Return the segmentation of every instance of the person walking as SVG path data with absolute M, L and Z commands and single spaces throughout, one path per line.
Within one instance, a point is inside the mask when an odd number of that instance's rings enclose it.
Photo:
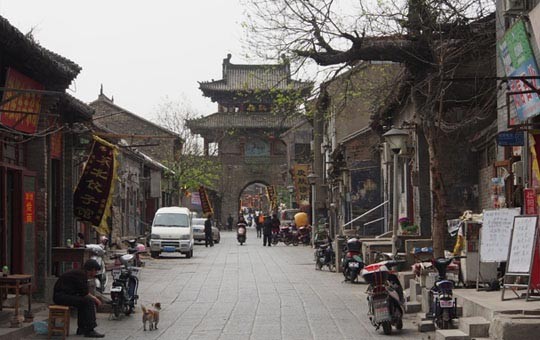
M 264 222 L 264 217 L 262 213 L 259 213 L 256 219 L 256 224 L 257 238 L 261 238 L 262 236 L 262 230 Z
M 272 234 L 272 227 L 271 218 L 267 215 L 264 220 L 263 227 L 263 246 L 267 246 L 269 247 L 271 246 Z
M 101 301 L 89 292 L 88 280 L 94 278 L 96 273 L 102 268 L 96 260 L 90 259 L 85 262 L 83 266 L 83 270 L 79 269 L 70 270 L 61 275 L 54 286 L 53 295 L 53 300 L 55 304 L 76 307 L 78 312 L 77 322 L 78 326 L 76 333 L 78 335 L 82 335 L 89 338 L 102 338 L 106 335 L 97 332 L 94 330 L 97 326 L 96 319 L 96 306 L 101 305 Z
M 211 217 L 212 219 L 212 214 L 208 214 L 207 218 L 204 224 L 205 242 L 205 247 L 208 247 L 209 245 L 212 247 L 214 246 L 213 242 L 212 231 L 212 222 Z
M 231 214 L 229 214 L 227 220 L 227 227 L 229 231 L 232 231 L 233 219 L 233 218 Z

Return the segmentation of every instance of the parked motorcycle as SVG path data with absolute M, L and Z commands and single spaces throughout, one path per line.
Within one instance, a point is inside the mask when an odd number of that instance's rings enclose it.
M 290 230 L 290 226 L 281 226 L 279 232 L 274 234 L 273 233 L 272 242 L 273 245 L 277 245 L 279 242 L 283 242 L 283 243 L 288 246 L 292 243 L 298 242 L 294 240 L 294 239 L 292 231 Z
M 104 258 L 106 253 L 105 249 L 105 245 L 100 243 L 101 244 L 86 244 L 85 247 L 91 250 L 92 254 L 89 258 L 95 260 L 99 264 L 101 269 L 96 273 L 95 280 L 95 284 L 96 290 L 100 293 L 104 293 L 107 287 L 108 280 Z
M 315 250 L 315 265 L 317 270 L 322 270 L 323 267 L 326 266 L 328 267 L 329 271 L 335 271 L 335 253 L 332 246 L 331 241 L 326 243 L 318 245 L 320 246 Z
M 133 312 L 138 299 L 137 293 L 139 280 L 138 278 L 140 270 L 140 268 L 131 266 L 130 263 L 134 260 L 135 254 L 125 254 L 123 255 L 118 255 L 119 260 L 122 265 L 120 268 L 116 268 L 112 270 L 113 281 L 112 286 L 110 291 L 111 297 L 112 310 L 115 317 L 119 317 L 122 312 L 127 316 Z
M 311 227 L 309 226 L 303 226 L 299 227 L 297 232 L 298 236 L 298 240 L 300 244 L 301 243 L 305 245 L 310 245 L 311 243 Z
M 128 244 L 128 254 L 132 254 L 136 256 L 133 259 L 135 268 L 136 267 L 142 267 L 144 266 L 144 262 L 140 259 L 140 253 L 145 253 L 146 251 L 146 246 L 143 244 L 138 242 L 137 239 L 131 239 L 122 241 Z
M 361 242 L 356 238 L 349 239 L 344 247 L 343 252 L 344 255 L 341 263 L 342 267 L 342 271 L 346 281 L 353 283 L 357 281 L 359 273 L 364 267 L 364 263 L 360 252 L 361 248 Z
M 430 292 L 430 310 L 427 314 L 428 318 L 432 318 L 434 323 L 438 328 L 443 329 L 451 328 L 453 319 L 457 319 L 457 299 L 453 297 L 454 282 L 446 279 L 447 268 L 454 259 L 465 258 L 462 256 L 453 256 L 448 258 L 440 257 L 434 260 L 433 259 L 433 264 L 438 273 L 438 275 Z
M 241 245 L 246 242 L 246 228 L 243 226 L 239 226 L 237 229 L 237 240 L 240 244 Z
M 368 310 L 369 318 L 372 324 L 377 330 L 382 326 L 385 335 L 390 335 L 392 330 L 392 324 L 397 330 L 402 329 L 403 325 L 404 304 L 403 289 L 397 277 L 389 268 L 397 265 L 403 261 L 389 260 L 365 266 L 360 273 L 369 285 L 367 290 Z

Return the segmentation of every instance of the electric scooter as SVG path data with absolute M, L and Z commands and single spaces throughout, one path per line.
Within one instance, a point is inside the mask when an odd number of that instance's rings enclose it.
M 427 315 L 428 318 L 432 318 L 434 323 L 438 328 L 443 329 L 451 328 L 453 320 L 457 318 L 457 299 L 453 297 L 454 282 L 446 279 L 447 268 L 454 259 L 465 258 L 462 256 L 453 256 L 448 258 L 440 257 L 434 260 L 433 259 L 433 264 L 438 273 L 437 279 L 430 291 L 430 310 Z
M 111 297 L 112 311 L 115 317 L 119 317 L 122 312 L 127 316 L 133 312 L 138 299 L 137 291 L 138 289 L 140 268 L 131 266 L 130 264 L 134 259 L 135 255 L 131 254 L 125 254 L 118 256 L 120 263 L 122 264 L 120 268 L 116 268 L 112 270 L 113 281 L 112 286 L 110 291 Z
M 372 324 L 377 330 L 382 326 L 385 335 L 390 335 L 392 330 L 392 325 L 399 330 L 403 328 L 404 301 L 403 290 L 398 278 L 389 268 L 398 265 L 402 261 L 388 260 L 365 266 L 362 270 L 361 274 L 366 282 L 369 284 L 367 291 L 368 309 L 368 315 Z
M 237 240 L 240 244 L 241 245 L 246 242 L 246 227 L 244 226 L 239 226 L 237 229 Z

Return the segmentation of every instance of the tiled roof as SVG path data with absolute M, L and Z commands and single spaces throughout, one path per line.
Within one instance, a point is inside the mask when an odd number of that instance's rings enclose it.
M 290 67 L 288 63 L 278 64 L 254 65 L 237 65 L 230 63 L 230 55 L 223 61 L 223 79 L 215 81 L 203 82 L 199 82 L 201 91 L 240 91 L 263 90 L 301 90 L 312 86 L 312 82 L 304 82 L 290 79 Z
M 26 36 L 16 28 L 10 24 L 8 20 L 0 16 L 0 49 L 17 57 L 16 59 L 38 75 L 41 74 L 48 76 L 52 73 L 57 76 L 61 76 L 69 79 L 68 84 L 74 79 L 81 70 L 81 67 L 73 62 L 53 52 L 44 48 Z
M 204 117 L 187 121 L 187 125 L 192 131 L 196 131 L 214 129 L 225 129 L 238 128 L 247 129 L 251 128 L 274 129 L 289 129 L 303 119 L 302 117 L 293 115 L 278 115 L 266 112 L 236 113 L 218 113 L 220 112 Z
M 86 118 L 91 119 L 95 111 L 92 107 L 69 94 L 65 93 L 60 97 L 60 105 L 63 105 L 68 108 L 75 110 Z

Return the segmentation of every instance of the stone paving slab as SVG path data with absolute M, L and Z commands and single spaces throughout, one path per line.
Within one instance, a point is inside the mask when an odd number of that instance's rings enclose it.
M 148 259 L 141 275 L 139 290 L 139 306 L 134 314 L 117 320 L 111 320 L 107 314 L 98 314 L 98 331 L 103 332 L 107 335 L 106 339 L 131 340 L 173 339 L 260 340 L 297 340 L 314 339 L 318 340 L 365 339 L 389 339 L 382 332 L 371 325 L 367 316 L 366 284 L 344 284 L 342 274 L 315 270 L 312 248 L 303 246 L 290 246 L 262 247 L 262 240 L 255 237 L 255 231 L 248 227 L 248 242 L 240 247 L 236 242 L 234 233 L 222 232 L 222 243 L 210 248 L 195 246 L 194 258 L 188 259 L 183 256 L 168 255 L 159 259 Z M 158 330 L 143 332 L 142 327 L 140 305 L 161 302 L 162 308 Z M 411 340 L 434 338 L 434 333 L 419 333 L 413 317 L 405 315 L 404 330 L 398 331 L 393 330 L 392 339 Z M 71 325 L 74 334 L 77 322 L 73 319 Z M 33 336 L 26 339 L 39 339 L 44 337 Z

